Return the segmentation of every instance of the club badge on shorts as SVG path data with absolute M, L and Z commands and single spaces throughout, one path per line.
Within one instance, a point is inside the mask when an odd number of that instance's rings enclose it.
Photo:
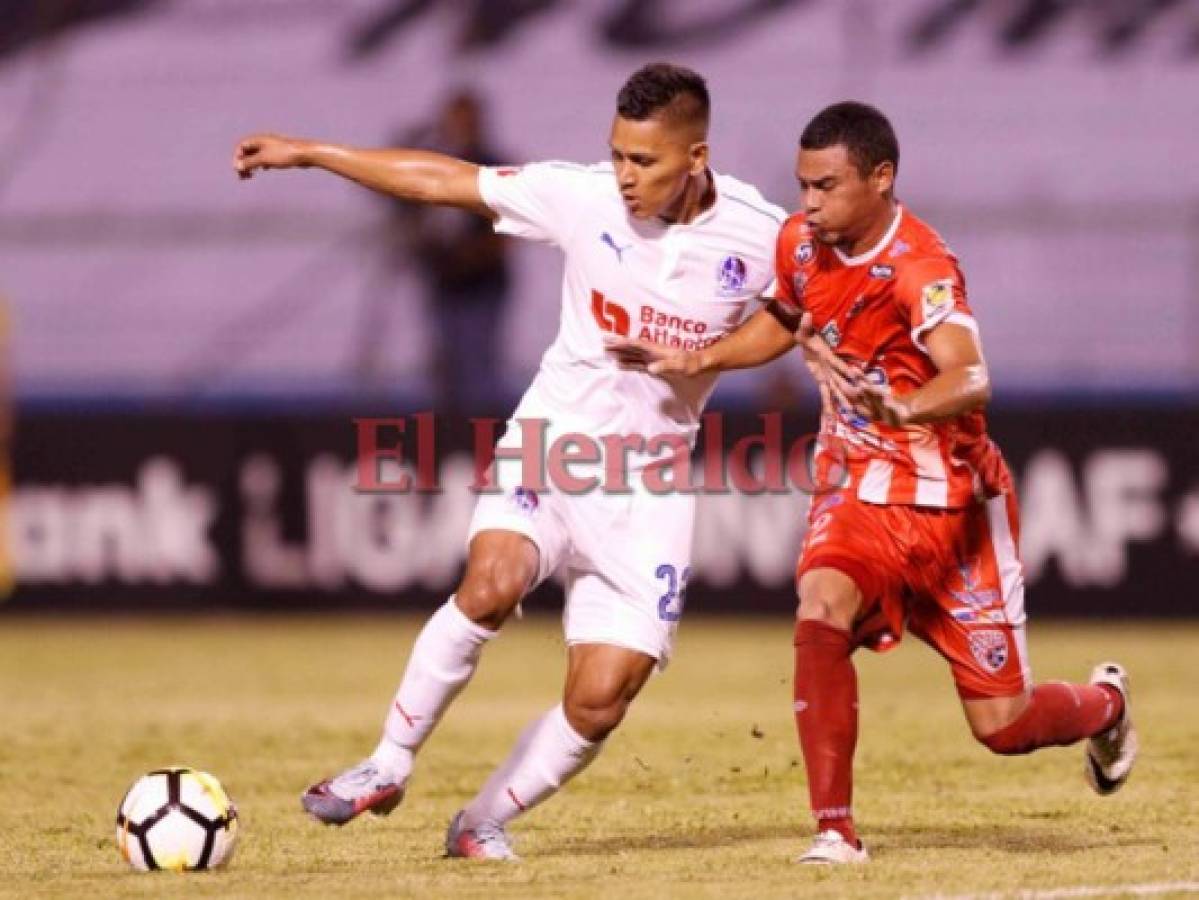
M 977 630 L 969 633 L 968 639 L 971 652 L 980 665 L 993 674 L 1002 669 L 1008 658 L 1008 645 L 1005 633 L 998 630 Z

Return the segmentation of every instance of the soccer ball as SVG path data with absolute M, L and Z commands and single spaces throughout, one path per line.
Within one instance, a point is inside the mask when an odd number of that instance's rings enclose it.
M 126 794 L 120 805 L 116 820 L 117 845 L 122 857 L 135 868 L 144 871 L 164 869 L 177 871 L 213 868 L 226 863 L 232 855 L 238 830 L 238 811 L 216 778 L 207 773 L 184 767 L 173 767 L 151 771 L 137 780 Z

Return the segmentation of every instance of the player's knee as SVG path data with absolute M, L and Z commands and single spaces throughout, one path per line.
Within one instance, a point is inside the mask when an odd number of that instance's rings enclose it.
M 1025 693 L 1018 695 L 966 701 L 965 707 L 968 724 L 975 739 L 995 754 L 1007 756 L 1026 754 L 1038 747 L 1036 717 L 1029 715 L 1030 695 Z
M 811 620 L 847 630 L 852 624 L 856 611 L 856 604 L 853 597 L 848 598 L 836 592 L 817 590 L 804 591 L 800 598 L 798 616 L 799 620 Z
M 835 617 L 835 605 L 829 602 L 825 598 L 808 594 L 800 598 L 798 619 L 805 620 L 819 621 L 827 624 L 833 624 Z
M 827 569 L 816 569 L 802 575 L 798 588 L 799 598 L 798 619 L 803 620 L 813 620 L 846 630 L 850 629 L 861 604 L 861 595 L 856 585 L 849 577 L 838 571 Z
M 1035 744 L 1031 743 L 1021 729 L 1009 726 L 987 734 L 974 733 L 975 739 L 993 753 L 1005 756 L 1023 755 L 1035 748 Z
M 595 742 L 602 741 L 621 723 L 628 709 L 628 702 L 620 698 L 607 698 L 568 696 L 564 699 L 563 707 L 566 718 L 572 729 L 586 740 Z
M 456 602 L 463 614 L 476 623 L 486 628 L 498 629 L 521 600 L 530 580 L 527 572 L 522 564 L 496 556 L 472 559 L 467 572 L 456 593 Z

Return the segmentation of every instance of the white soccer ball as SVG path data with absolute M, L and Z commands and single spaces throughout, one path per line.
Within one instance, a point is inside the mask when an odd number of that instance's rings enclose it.
M 149 772 L 134 783 L 121 802 L 116 819 L 117 844 L 122 857 L 135 868 L 143 871 L 162 870 L 182 871 L 213 868 L 227 863 L 232 855 L 238 831 L 238 815 L 236 807 L 216 778 L 207 773 L 183 767 L 172 767 Z

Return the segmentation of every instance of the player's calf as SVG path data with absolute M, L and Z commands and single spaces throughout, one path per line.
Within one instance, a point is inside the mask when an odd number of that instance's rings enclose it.
M 1048 682 L 1035 686 L 1027 703 L 1018 717 L 1003 727 L 992 732 L 975 735 L 992 752 L 1002 755 L 1022 755 L 1047 746 L 1067 746 L 1109 730 L 1118 722 L 1121 710 L 1120 695 L 1109 686 L 1072 684 L 1064 682 Z M 1008 698 L 996 698 L 997 704 Z
M 566 720 L 572 729 L 588 741 L 600 743 L 623 721 L 629 707 L 650 675 L 657 660 L 644 653 L 608 644 L 575 644 L 570 650 L 567 680 L 564 692 L 563 707 Z
M 628 702 L 613 701 L 604 703 L 568 695 L 564 698 L 563 706 L 566 719 L 570 726 L 582 737 L 591 742 L 602 742 L 623 721 L 628 709 Z

